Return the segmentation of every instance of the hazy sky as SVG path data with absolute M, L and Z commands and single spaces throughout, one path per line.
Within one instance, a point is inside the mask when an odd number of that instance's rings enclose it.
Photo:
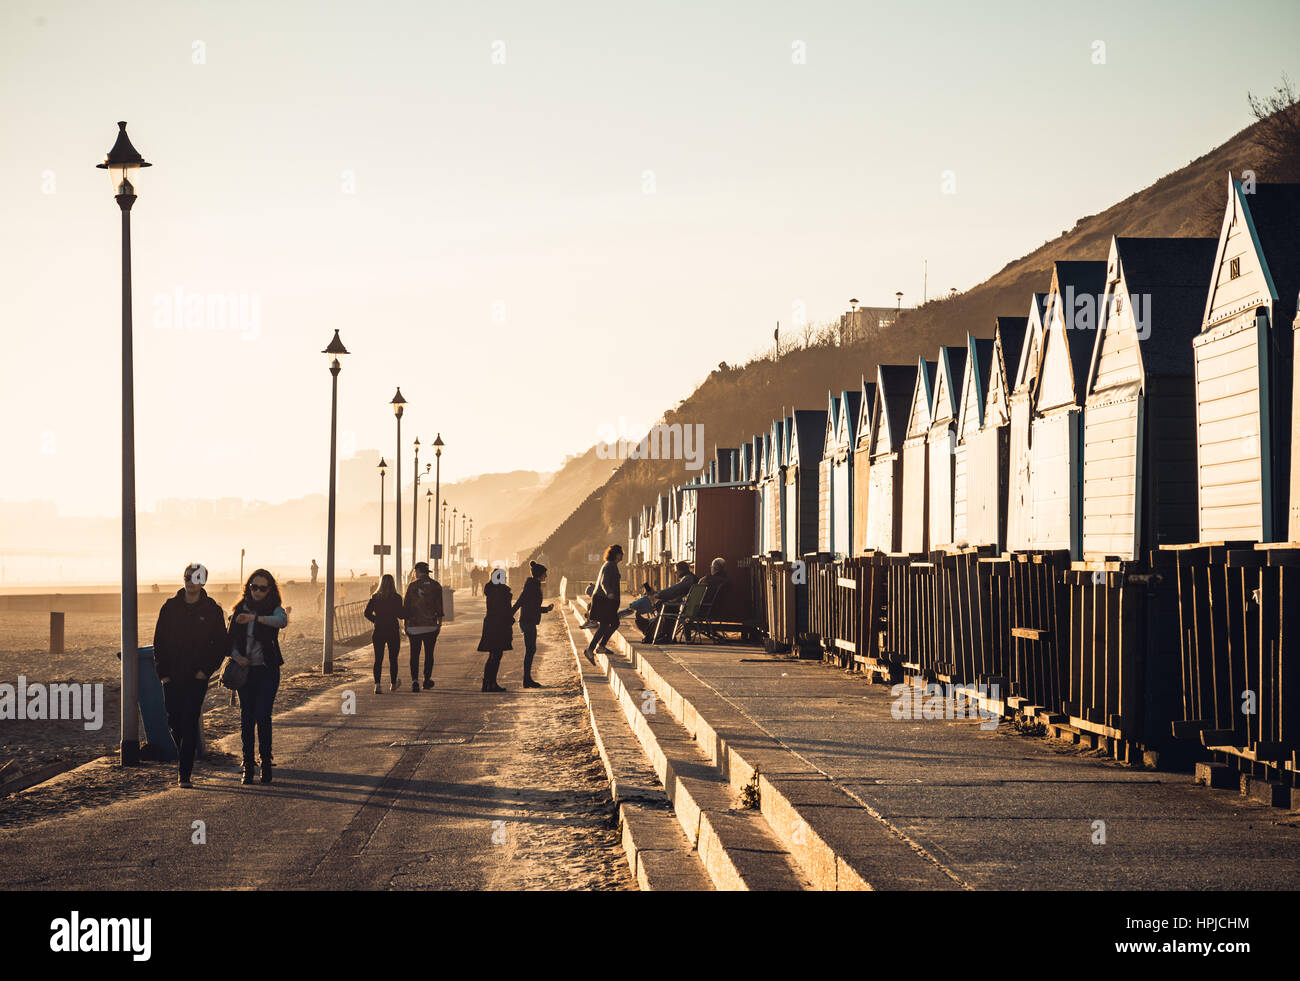
M 4 117 L 0 407 L 7 436 L 0 499 L 52 498 L 66 514 L 117 513 L 119 437 L 119 215 L 101 161 L 122 118 L 147 160 L 133 214 L 139 498 L 230 496 L 278 500 L 326 488 L 330 380 L 321 350 L 337 327 L 351 351 L 340 379 L 341 448 L 393 448 L 392 389 L 409 399 L 402 441 L 443 433 L 446 477 L 517 468 L 553 469 L 621 418 L 648 424 L 723 360 L 742 360 L 770 340 L 774 322 L 836 317 L 852 295 L 872 305 L 920 299 L 922 258 L 928 258 L 930 294 L 970 286 L 1069 226 L 1196 157 L 1249 123 L 1245 91 L 1268 92 L 1285 72 L 1300 78 L 1300 4 L 1257 3 L 1241 14 L 1220 3 L 1014 3 L 554 3 L 67 3 L 6 0 L 0 7 L 0 105 Z M 229 295 L 245 321 L 224 323 L 207 301 Z

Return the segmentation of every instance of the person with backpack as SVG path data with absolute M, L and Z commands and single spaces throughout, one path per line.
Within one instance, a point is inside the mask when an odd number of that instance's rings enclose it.
M 241 713 L 241 739 L 243 755 L 242 784 L 252 784 L 254 770 L 253 757 L 255 730 L 261 770 L 260 783 L 272 783 L 272 711 L 280 680 L 280 671 L 283 660 L 278 638 L 279 632 L 287 626 L 288 620 L 274 576 L 266 569 L 257 569 L 248 578 L 241 599 L 235 604 L 230 620 L 229 635 L 231 659 L 248 668 L 247 680 L 237 690 Z
M 376 695 L 382 692 L 381 679 L 385 648 L 387 648 L 390 672 L 390 691 L 396 691 L 398 684 L 398 657 L 400 646 L 400 621 L 404 614 L 403 598 L 396 592 L 394 576 L 385 573 L 376 592 L 371 595 L 363 614 L 366 619 L 373 623 L 372 642 L 374 650 L 373 676 Z
M 226 638 L 225 617 L 218 603 L 206 593 L 207 569 L 199 563 L 192 563 L 185 568 L 182 588 L 164 603 L 159 613 L 153 640 L 154 664 L 162 685 L 169 729 L 178 751 L 178 785 L 190 789 L 202 711 L 210 679 L 220 666 L 224 655 Z
M 405 596 L 403 613 L 410 650 L 411 691 L 418 693 L 421 689 L 419 678 L 420 650 L 424 649 L 423 689 L 428 690 L 435 687 L 431 676 L 434 664 L 434 650 L 444 616 L 442 586 L 430 576 L 428 562 L 421 561 L 415 564 L 414 569 L 416 577 L 409 585 Z
M 541 614 L 552 611 L 553 605 L 542 605 L 542 584 L 547 578 L 547 567 L 531 560 L 529 564 L 531 574 L 525 583 L 520 596 L 511 609 L 512 614 L 518 610 L 520 629 L 524 639 L 525 647 L 523 662 L 523 688 L 538 688 L 543 687 L 531 677 L 531 667 L 536 651 L 537 630 Z
M 486 608 L 481 637 L 477 650 L 489 654 L 485 667 L 482 685 L 482 692 L 503 692 L 507 690 L 497 684 L 497 674 L 504 651 L 512 649 L 512 629 L 514 621 L 511 602 L 512 592 L 506 582 L 489 579 L 483 586 Z

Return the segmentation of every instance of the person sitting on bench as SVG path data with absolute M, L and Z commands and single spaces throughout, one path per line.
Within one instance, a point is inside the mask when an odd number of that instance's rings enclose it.
M 652 609 L 649 615 L 637 613 L 635 623 L 642 632 L 644 641 L 648 643 L 653 641 L 658 620 L 654 612 L 662 610 L 665 621 L 665 633 L 661 631 L 664 637 L 671 637 L 676 619 L 676 610 L 696 584 L 697 580 L 688 561 L 679 561 L 674 568 L 679 578 L 675 584 L 660 591 L 655 595 Z M 665 604 L 673 605 L 665 610 Z
M 642 595 L 629 603 L 630 604 L 618 613 L 620 618 L 639 613 L 648 613 L 652 606 L 656 593 L 647 583 L 642 582 Z

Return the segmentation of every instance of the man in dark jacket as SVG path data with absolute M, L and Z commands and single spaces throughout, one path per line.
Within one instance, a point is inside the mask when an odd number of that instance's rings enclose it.
M 190 564 L 185 570 L 183 588 L 165 602 L 159 613 L 153 641 L 155 666 L 163 688 L 169 728 L 178 750 L 179 760 L 178 782 L 181 787 L 190 787 L 202 709 L 210 677 L 219 667 L 224 656 L 227 634 L 225 618 L 220 606 L 204 591 L 208 571 L 200 564 Z
M 417 577 L 409 584 L 404 601 L 404 613 L 405 629 L 409 639 L 410 655 L 410 668 L 413 692 L 420 692 L 419 671 L 421 646 L 425 653 L 423 676 L 423 688 L 427 690 L 435 687 L 431 676 L 434 664 L 434 650 L 444 615 L 442 586 L 430 576 L 428 563 L 422 561 L 413 566 Z
M 525 644 L 525 652 L 523 662 L 523 686 L 527 688 L 539 688 L 543 687 L 531 677 L 531 669 L 536 650 L 538 624 L 542 613 L 550 612 L 553 608 L 553 604 L 543 605 L 542 584 L 547 579 L 547 567 L 535 561 L 530 561 L 530 576 L 525 583 L 519 598 L 512 608 L 511 613 L 519 611 L 519 623 Z
M 674 568 L 679 577 L 677 582 L 654 595 L 653 611 L 662 610 L 665 620 L 662 641 L 671 638 L 676 624 L 676 613 L 697 581 L 689 563 L 684 561 L 679 561 Z M 636 626 L 642 631 L 644 642 L 652 643 L 659 617 L 653 612 L 647 616 L 637 612 L 635 618 Z

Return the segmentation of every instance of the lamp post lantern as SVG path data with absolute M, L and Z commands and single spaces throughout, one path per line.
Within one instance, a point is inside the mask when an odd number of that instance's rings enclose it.
M 434 441 L 436 463 L 435 478 L 435 494 L 434 513 L 439 513 L 440 491 L 440 458 L 444 444 L 438 432 Z M 441 555 L 435 561 L 435 579 L 441 574 Z M 440 544 L 442 540 L 439 536 L 439 529 L 435 529 L 435 545 Z
M 384 561 L 385 495 L 384 488 L 387 465 L 386 461 L 381 457 L 378 467 L 381 481 L 380 502 L 380 526 L 379 549 L 379 576 L 381 580 L 384 574 Z
M 130 211 L 136 199 L 134 183 L 143 168 L 151 166 L 133 146 L 126 132 L 127 122 L 119 121 L 116 141 L 97 168 L 108 170 L 115 198 L 121 212 L 121 380 L 122 390 L 121 413 L 122 442 L 121 451 L 121 640 L 120 765 L 138 765 L 140 761 L 138 721 L 138 610 L 136 548 L 132 296 L 130 226 Z
M 397 451 L 395 477 L 396 491 L 395 526 L 395 580 L 399 593 L 404 592 L 401 570 L 401 470 L 400 462 L 401 452 L 401 444 L 400 425 L 406 400 L 402 396 L 398 386 L 395 396 L 391 401 L 396 419 L 397 435 Z
M 327 551 L 322 662 L 322 674 L 332 673 L 334 630 L 333 618 L 335 587 L 335 546 L 337 463 L 337 406 L 338 378 L 341 368 L 340 358 L 349 353 L 343 344 L 336 328 L 333 338 L 323 352 L 329 359 L 329 369 L 332 379 L 330 437 L 330 460 L 327 523 Z

